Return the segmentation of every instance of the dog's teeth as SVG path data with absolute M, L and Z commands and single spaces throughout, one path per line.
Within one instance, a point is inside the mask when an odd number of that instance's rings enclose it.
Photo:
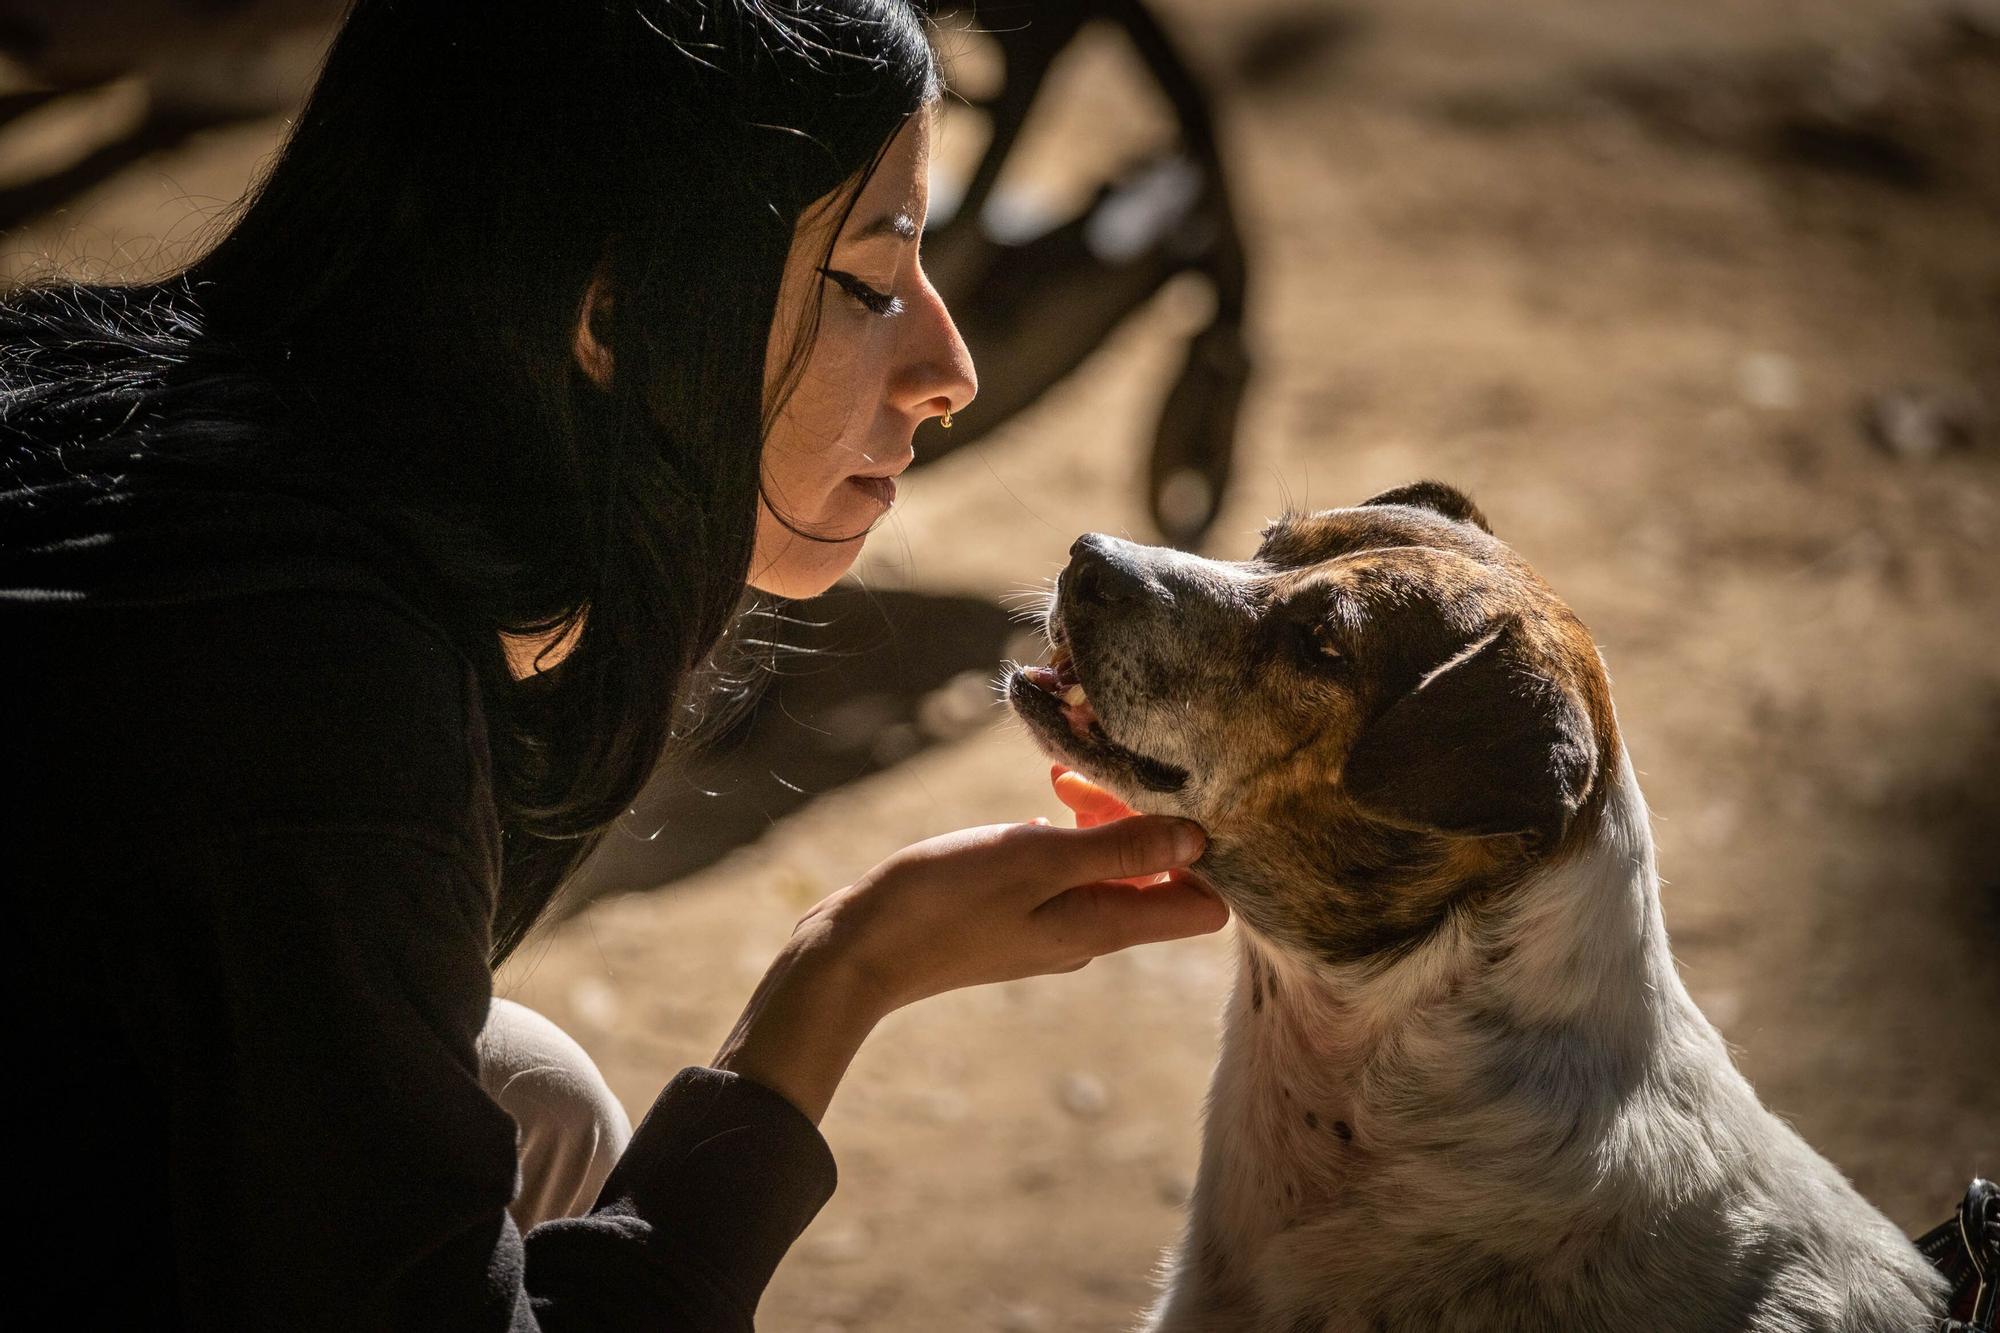
M 1086 692 L 1080 684 L 1070 686 L 1062 692 L 1061 697 L 1065 703 L 1074 706 L 1079 706 L 1086 702 Z

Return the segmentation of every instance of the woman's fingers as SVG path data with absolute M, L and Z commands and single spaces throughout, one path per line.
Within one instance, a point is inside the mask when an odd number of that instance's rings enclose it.
M 1097 809 L 1091 799 L 1095 786 L 1063 765 L 1052 764 L 1050 774 L 1052 788 L 1060 801 L 1073 813 L 1075 826 L 1079 828 L 1091 827 L 1107 821 L 1108 816 Z
M 1182 868 L 1168 871 L 1142 878 L 1138 883 L 1142 887 L 1168 883 L 1190 887 L 1210 897 L 1219 897 L 1216 891 L 1201 873 L 1190 868 Z
M 1057 936 L 1062 949 L 1097 956 L 1137 945 L 1212 933 L 1228 923 L 1230 912 L 1220 899 L 1186 879 L 1172 878 L 1163 883 L 1143 888 L 1117 883 L 1091 883 L 1072 888 L 1044 902 L 1035 912 Z
M 1077 827 L 1089 827 L 1115 819 L 1130 817 L 1137 813 L 1115 795 L 1061 764 L 1051 766 L 1051 782 L 1058 799 L 1076 814 Z
M 1205 832 L 1193 821 L 1163 816 L 1133 816 L 1088 828 L 1062 829 L 1040 821 L 958 829 L 907 847 L 805 914 L 795 934 L 801 946 L 841 950 L 886 1011 L 913 1000 L 969 985 L 1074 968 L 1098 955 L 1138 944 L 1214 931 L 1228 920 L 1228 909 L 1190 866 L 1205 850 Z
M 1074 830 L 1024 825 L 1017 843 L 1023 875 L 1048 897 L 1085 882 L 1129 879 L 1185 867 L 1198 858 L 1207 842 L 1199 824 L 1169 816 L 1134 816 Z
M 1051 782 L 1056 795 L 1074 813 L 1076 828 L 1089 828 L 1121 819 L 1134 817 L 1137 813 L 1116 796 L 1061 763 L 1051 765 Z M 1163 873 L 1132 878 L 1127 882 L 1140 885 L 1152 883 L 1164 878 Z

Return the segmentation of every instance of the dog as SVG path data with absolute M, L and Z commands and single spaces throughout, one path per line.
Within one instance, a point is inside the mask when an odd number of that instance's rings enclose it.
M 1188 1223 L 1144 1327 L 1151 1333 L 1497 1333 L 1576 1329 L 1628 1333 L 1885 1333 L 1928 1328 L 1941 1311 L 1945 1284 L 1911 1243 L 1798 1135 L 1762 1106 L 1678 978 L 1664 931 L 1647 810 L 1620 739 L 1605 667 L 1586 628 L 1455 488 L 1421 481 L 1348 508 L 1276 519 L 1249 560 L 1229 563 L 1088 533 L 1076 542 L 1048 604 L 1049 662 L 1010 670 L 1007 698 L 1042 748 L 1143 812 L 1193 817 L 1210 839 L 1195 867 L 1234 910 L 1239 962 L 1211 1087 Z

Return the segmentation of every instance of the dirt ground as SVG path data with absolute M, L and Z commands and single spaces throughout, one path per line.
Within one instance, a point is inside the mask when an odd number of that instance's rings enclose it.
M 1216 87 L 1251 244 L 1256 368 L 1236 484 L 1207 551 L 1237 557 L 1285 501 L 1336 506 L 1421 475 L 1460 483 L 1593 628 L 1613 671 L 1621 725 L 1655 814 L 1668 926 L 1687 982 L 1763 1096 L 1905 1229 L 1938 1221 L 1974 1171 L 2000 1172 L 2000 873 L 1991 854 L 2000 801 L 2000 9 L 1909 0 L 1687 0 L 1367 1 L 1335 7 L 1275 0 L 1162 0 L 1160 8 Z M 1128 1328 L 1180 1223 L 1231 951 L 1219 936 L 1102 959 L 1080 973 L 945 996 L 891 1017 L 862 1053 L 823 1127 L 841 1165 L 841 1189 L 778 1274 L 762 1313 L 777 1331 Z M 637 1117 L 674 1069 L 707 1059 L 799 913 L 901 846 L 953 827 L 1060 813 L 1033 745 L 995 710 L 990 721 L 801 805 L 722 858 L 658 890 L 605 896 L 536 942 L 505 972 L 503 988 L 576 1033 Z M 1047 399 L 995 435 L 916 474 L 858 572 L 869 590 L 999 598 L 1056 572 L 1074 535 L 1091 528 L 1150 540 L 1135 477 L 1157 405 L 1203 294 L 1174 286 Z M 186 200 L 232 198 L 280 126 L 268 119 L 202 134 L 152 156 L 7 239 L 8 272 L 39 254 L 136 264 L 195 237 Z M 1059 209 L 1160 125 L 1109 38 L 1084 43 L 1057 71 L 1059 109 L 1034 126 L 1015 187 Z

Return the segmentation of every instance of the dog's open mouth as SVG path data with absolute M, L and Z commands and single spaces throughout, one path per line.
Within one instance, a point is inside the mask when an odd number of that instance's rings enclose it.
M 1057 643 L 1048 664 L 1024 667 L 1023 672 L 1031 685 L 1058 700 L 1062 717 L 1073 735 L 1080 740 L 1088 740 L 1093 726 L 1102 732 L 1101 724 L 1075 668 L 1073 655 L 1067 644 Z
M 1139 753 L 1114 741 L 1108 736 L 1084 686 L 1072 649 L 1057 627 L 1052 626 L 1053 650 L 1049 663 L 1017 668 L 1009 684 L 1009 695 L 1019 713 L 1082 764 L 1120 767 L 1149 789 L 1168 793 L 1182 788 L 1190 778 L 1187 770 Z

